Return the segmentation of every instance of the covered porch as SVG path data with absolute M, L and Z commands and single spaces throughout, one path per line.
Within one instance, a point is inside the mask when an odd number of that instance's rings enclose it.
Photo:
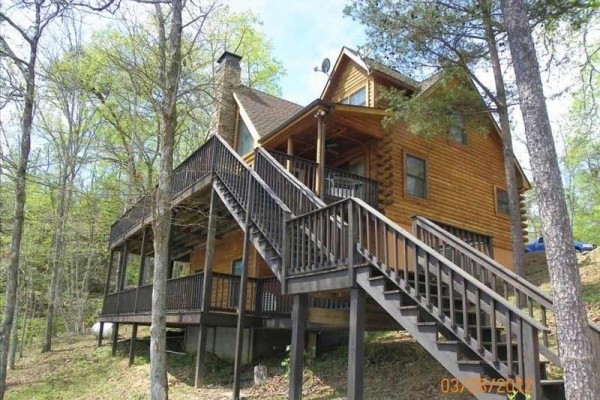
M 297 116 L 278 128 L 270 134 L 262 138 L 261 145 L 279 162 L 283 165 L 299 180 L 328 203 L 350 197 L 358 197 L 377 209 L 379 200 L 378 185 L 371 167 L 369 147 L 383 138 L 385 132 L 381 122 L 387 113 L 382 110 L 365 107 L 333 103 L 317 100 L 300 112 Z

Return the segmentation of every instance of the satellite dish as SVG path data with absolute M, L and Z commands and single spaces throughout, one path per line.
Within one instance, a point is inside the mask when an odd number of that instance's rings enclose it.
M 322 72 L 329 76 L 328 71 L 329 73 L 331 62 L 330 64 L 330 60 L 327 58 L 326 58 L 322 61 L 321 68 L 317 67 L 314 67 L 314 71 L 317 72 Z
M 330 69 L 330 65 L 331 65 L 329 58 L 325 58 L 322 62 L 321 67 L 321 71 L 325 73 L 325 74 L 329 74 L 328 73 Z

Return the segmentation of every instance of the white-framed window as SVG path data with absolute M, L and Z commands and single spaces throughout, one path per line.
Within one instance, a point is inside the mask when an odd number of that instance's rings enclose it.
M 344 104 L 354 105 L 361 106 L 366 106 L 366 87 L 364 87 L 356 91 L 349 96 L 341 100 L 341 103 Z
M 427 194 L 426 160 L 407 154 L 405 162 L 406 192 L 408 195 L 425 199 Z

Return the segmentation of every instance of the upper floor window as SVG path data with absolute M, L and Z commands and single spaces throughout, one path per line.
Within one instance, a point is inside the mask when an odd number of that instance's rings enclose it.
M 354 105 L 361 106 L 366 106 L 366 87 L 364 87 L 341 100 L 341 103 L 344 104 Z
M 452 123 L 449 129 L 449 138 L 453 141 L 460 144 L 465 145 L 467 144 L 467 138 L 465 126 L 465 120 L 463 115 L 459 114 L 454 114 L 452 119 Z
M 407 155 L 405 167 L 406 173 L 406 193 L 409 195 L 421 198 L 426 198 L 427 191 L 426 172 L 426 161 L 423 159 L 409 155 Z
M 238 130 L 236 151 L 242 156 L 252 151 L 254 147 L 254 139 L 247 126 L 244 122 L 240 116 L 238 124 Z
M 496 206 L 497 212 L 503 214 L 510 215 L 510 209 L 508 193 L 506 190 L 500 188 L 496 188 Z

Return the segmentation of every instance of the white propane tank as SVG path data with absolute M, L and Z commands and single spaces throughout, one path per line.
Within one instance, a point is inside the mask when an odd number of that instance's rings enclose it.
M 111 323 L 104 323 L 103 332 L 102 336 L 104 337 L 102 338 L 109 338 L 112 334 L 113 328 L 113 324 Z M 97 338 L 99 336 L 100 326 L 100 322 L 95 322 L 91 329 L 92 334 Z

